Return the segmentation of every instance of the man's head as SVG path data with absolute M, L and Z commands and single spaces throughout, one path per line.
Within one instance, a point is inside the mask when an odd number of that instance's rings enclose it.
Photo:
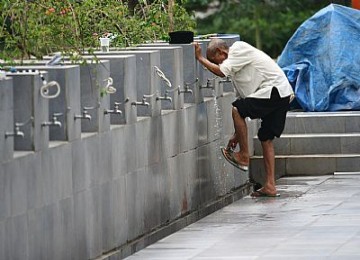
M 221 64 L 226 58 L 227 60 L 229 48 L 224 40 L 220 39 L 212 39 L 208 45 L 207 50 L 207 59 L 212 62 L 216 64 Z

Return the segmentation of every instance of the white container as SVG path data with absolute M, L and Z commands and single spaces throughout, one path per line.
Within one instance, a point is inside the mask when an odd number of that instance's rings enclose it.
M 100 38 L 100 44 L 102 53 L 103 52 L 109 52 L 110 38 Z
M 2 70 L 0 70 L 0 80 L 7 78 L 6 77 L 6 72 Z

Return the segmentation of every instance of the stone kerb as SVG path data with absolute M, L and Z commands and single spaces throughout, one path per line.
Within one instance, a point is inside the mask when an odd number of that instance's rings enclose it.
M 43 123 L 48 121 L 48 99 L 43 97 L 42 97 L 40 89 L 44 84 L 43 79 L 47 80 L 47 72 L 43 71 L 36 72 L 22 72 L 24 73 L 11 72 L 7 73 L 8 76 L 13 78 L 13 95 L 14 117 L 14 124 L 20 124 L 20 129 L 24 134 L 24 138 L 15 138 L 14 143 L 14 150 L 21 151 L 39 151 L 48 147 L 49 137 L 49 128 L 44 126 Z
M 16 131 L 14 124 L 14 117 L 13 94 L 13 79 L 8 77 L 0 80 L 0 164 L 13 158 L 14 143 L 14 139 L 22 137 L 14 132 Z
M 81 124 L 79 120 L 74 120 L 74 116 L 81 113 L 80 104 L 80 69 L 78 65 L 49 66 L 37 64 L 30 65 L 14 66 L 18 71 L 31 70 L 40 70 L 47 71 L 48 75 L 48 82 L 54 81 L 58 83 L 60 87 L 60 92 L 58 96 L 49 100 L 49 115 L 48 120 L 51 125 L 49 125 L 50 137 L 50 141 L 72 141 L 81 137 Z M 50 89 L 51 93 L 55 93 L 56 89 Z M 60 121 L 61 125 L 53 124 Z

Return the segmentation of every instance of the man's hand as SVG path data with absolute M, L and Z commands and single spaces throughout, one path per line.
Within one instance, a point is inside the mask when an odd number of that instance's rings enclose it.
M 232 149 L 233 150 L 235 149 L 238 143 L 235 132 L 234 134 L 229 140 L 227 147 Z
M 213 63 L 208 60 L 207 58 L 203 57 L 202 52 L 202 50 L 200 45 L 198 42 L 194 42 L 192 43 L 195 47 L 195 56 L 198 61 L 209 70 L 214 74 L 221 77 L 225 77 L 225 76 L 221 71 L 219 67 L 219 65 Z
M 200 44 L 198 42 L 194 42 L 192 43 L 195 47 L 195 56 L 198 61 L 202 56 L 202 50 Z

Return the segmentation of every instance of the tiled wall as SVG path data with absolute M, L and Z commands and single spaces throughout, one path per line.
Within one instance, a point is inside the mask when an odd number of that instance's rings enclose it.
M 101 85 L 110 76 L 116 79 L 118 91 L 119 99 L 129 96 L 132 102 L 141 95 L 160 87 L 159 79 L 154 79 L 151 72 L 146 86 L 139 90 L 139 78 L 148 77 L 137 72 L 140 65 L 151 70 L 153 65 L 160 62 L 160 51 L 144 52 L 140 54 L 135 51 L 129 51 L 128 55 L 117 53 L 107 61 L 83 66 L 64 65 L 47 72 L 47 80 L 59 80 L 58 76 L 63 74 L 62 93 L 58 98 L 62 100 L 64 117 L 61 121 L 63 130 L 56 138 L 57 126 L 44 127 L 35 126 L 48 118 L 37 118 L 47 112 L 50 121 L 54 107 L 60 106 L 55 100 L 38 97 L 38 102 L 27 101 L 34 117 L 29 126 L 40 130 L 26 135 L 32 140 L 47 138 L 37 149 L 15 149 L 14 142 L 22 137 L 5 136 L 5 132 L 14 132 L 14 115 L 21 104 L 14 105 L 17 98 L 14 82 L 31 83 L 36 95 L 42 83 L 37 72 L 23 73 L 0 81 L 0 149 L 0 259 L 93 259 L 132 242 L 136 239 L 192 213 L 200 210 L 246 183 L 248 177 L 240 174 L 222 158 L 220 150 L 234 130 L 231 118 L 231 103 L 235 96 L 233 92 L 225 92 L 215 97 L 205 97 L 202 101 L 193 96 L 192 103 L 184 102 L 184 96 L 176 100 L 178 108 L 166 107 L 156 113 L 151 110 L 159 105 L 152 101 L 150 107 L 138 107 L 128 103 L 121 106 L 123 119 L 110 121 L 110 117 L 103 112 L 107 109 L 112 109 L 114 99 L 110 94 L 100 97 L 98 90 L 89 87 L 97 83 Z M 90 121 L 86 119 L 74 119 L 74 115 L 82 113 L 81 108 L 91 105 L 95 107 Z M 182 64 L 190 64 L 185 59 L 179 63 L 181 73 L 176 75 L 176 68 L 169 72 L 174 77 L 189 75 L 189 71 L 183 71 Z M 42 70 L 46 68 L 39 61 L 37 65 L 30 65 Z M 93 124 L 93 128 L 85 126 L 85 122 Z M 150 59 L 150 55 L 156 55 L 157 59 Z M 173 95 L 190 95 L 176 92 Z M 170 53 L 168 58 L 177 56 Z M 84 104 L 90 100 L 93 104 Z M 86 73 L 90 69 L 94 73 Z

